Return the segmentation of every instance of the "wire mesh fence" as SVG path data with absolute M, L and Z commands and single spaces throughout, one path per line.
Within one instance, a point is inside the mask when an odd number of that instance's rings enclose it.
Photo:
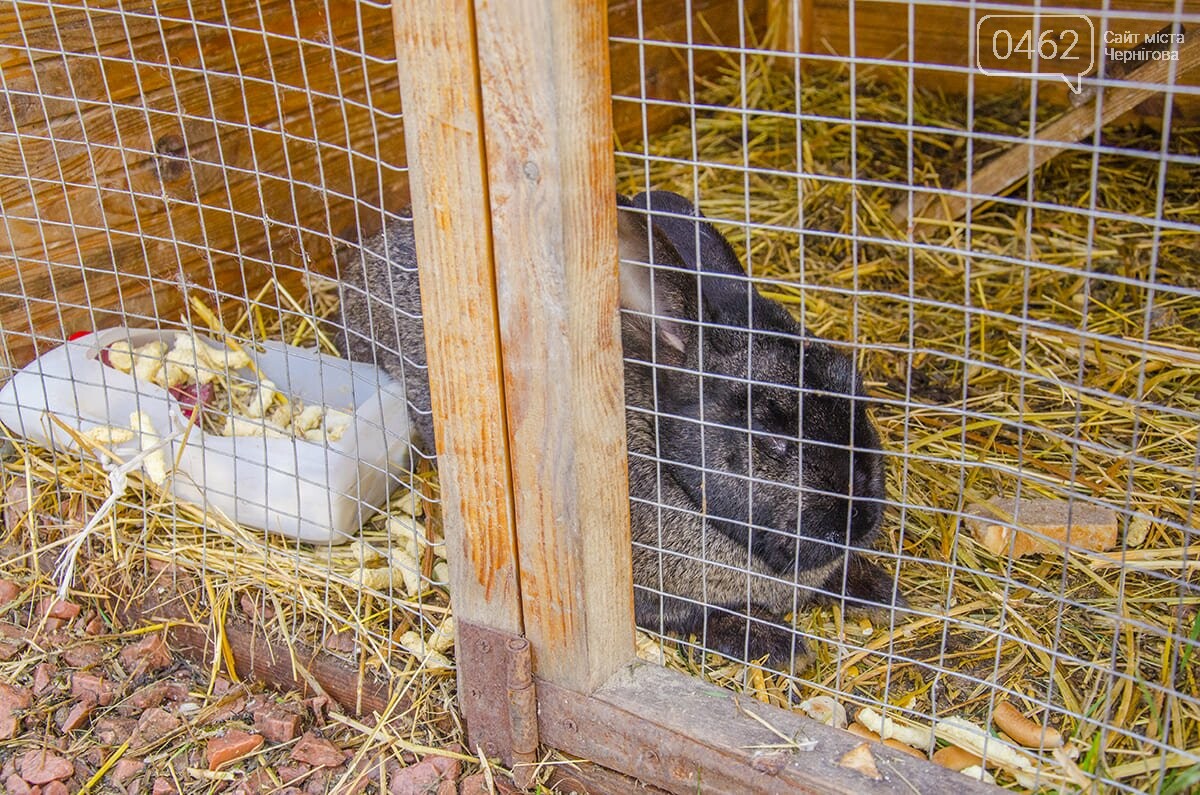
M 1195 785 L 1200 758 L 1196 493 L 1200 470 L 1200 281 L 1196 250 L 1200 96 L 1189 41 L 1173 37 L 1200 20 L 1189 4 L 1039 10 L 998 3 L 898 2 L 611 3 L 612 87 L 621 228 L 623 327 L 636 610 L 643 656 L 804 712 L 819 695 L 927 730 L 962 719 L 987 727 L 1011 705 L 1033 718 L 1022 763 L 1005 758 L 1011 738 L 978 733 L 983 762 L 1009 787 L 1181 792 Z M 86 4 L 13 1 L 0 10 L 1 285 L 4 383 L 41 355 L 5 424 L 13 432 L 4 465 L 6 573 L 32 571 L 47 590 L 61 549 L 79 545 L 75 588 L 125 596 L 167 584 L 188 604 L 250 623 L 281 658 L 315 647 L 391 679 L 424 743 L 453 735 L 448 575 L 432 456 L 432 428 L 411 223 L 391 3 L 329 1 L 317 4 Z M 90 380 L 95 390 L 69 408 L 85 419 L 73 429 L 47 421 L 42 410 Z M 1086 34 L 1095 63 L 1082 81 L 1068 58 Z M 270 456 L 273 432 L 306 437 Z M 175 479 L 159 483 L 149 463 L 156 451 Z M 294 355 L 283 344 L 357 360 Z M 336 493 L 322 488 L 334 474 L 350 478 Z M 256 477 L 231 462 L 257 461 Z M 924 752 L 946 741 L 924 734 Z
M 4 580 L 28 584 L 33 594 L 90 595 L 120 611 L 217 628 L 228 677 L 236 680 L 233 654 L 280 666 L 282 682 L 318 688 L 317 652 L 340 659 L 349 705 L 406 715 L 428 743 L 453 732 L 452 625 L 435 478 L 408 445 L 404 385 L 373 365 L 341 359 L 336 274 L 367 257 L 370 240 L 409 201 L 390 2 L 257 3 L 252 4 L 11 2 L 0 9 L 2 75 L 0 213 L 0 329 L 4 342 Z M 23 654 L 10 662 L 11 681 L 24 683 L 37 659 Z M 387 731 L 376 735 L 372 766 L 385 764 Z
M 680 256 L 656 248 L 626 261 L 654 264 L 656 279 L 685 281 L 692 302 L 681 308 L 661 286 L 653 306 L 625 308 L 627 369 L 647 372 L 641 392 L 627 393 L 631 422 L 646 424 L 645 444 L 630 456 L 639 627 L 669 639 L 660 655 L 789 707 L 821 694 L 927 727 L 951 717 L 989 726 L 1006 701 L 1067 736 L 1072 761 L 1018 776 L 1018 786 L 1062 784 L 1125 791 L 1182 791 L 1196 774 L 1199 692 L 1191 669 L 1196 648 L 1197 314 L 1200 304 L 1194 257 L 1195 88 L 1181 63 L 1151 50 L 1196 20 L 1185 9 L 1052 9 L 1093 19 L 1095 67 L 1085 95 L 1068 94 L 1061 77 L 986 77 L 1017 66 L 975 60 L 976 47 L 991 47 L 982 19 L 1004 13 L 1012 40 L 1074 30 L 1062 20 L 999 4 L 811 3 L 757 16 L 747 3 L 740 26 L 711 24 L 712 9 L 698 9 L 686 31 L 671 32 L 646 21 L 612 46 L 642 64 L 669 51 L 678 63 L 718 60 L 676 94 L 660 91 L 653 71 L 636 84 L 615 83 L 615 116 L 632 120 L 616 144 L 619 192 L 674 191 L 649 223 Z M 862 379 L 887 465 L 886 491 L 872 494 L 865 471 L 877 453 L 870 434 L 840 427 L 829 396 L 854 396 L 853 378 L 834 389 L 806 360 L 832 342 Z M 795 318 L 804 345 L 774 352 L 768 340 L 779 305 Z M 1168 66 L 1133 114 L 1126 92 L 1152 78 L 1132 71 L 1156 60 Z M 855 525 L 856 502 L 886 505 L 878 540 Z M 657 347 L 629 351 L 632 318 L 660 328 Z M 699 353 L 682 359 L 662 337 L 681 325 Z M 694 531 L 685 545 L 671 535 L 682 509 Z M 1085 120 L 1071 138 L 1053 123 L 1073 113 Z M 798 586 L 801 595 L 776 600 L 770 587 Z M 728 237 L 740 267 L 710 241 Z M 666 107 L 683 120 L 671 127 L 656 122 Z M 872 562 L 866 591 L 855 556 Z M 820 496 L 844 506 L 832 522 Z M 730 339 L 731 318 L 754 331 Z M 714 227 L 697 227 L 691 201 Z M 743 266 L 762 298 L 744 290 Z M 842 558 L 816 576 L 814 562 Z M 769 368 L 771 357 L 790 358 L 787 368 Z M 877 608 L 855 611 L 866 592 Z M 1105 100 L 1125 109 L 1116 123 Z

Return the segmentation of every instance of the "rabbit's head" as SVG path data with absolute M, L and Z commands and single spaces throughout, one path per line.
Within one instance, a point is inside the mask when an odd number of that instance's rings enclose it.
M 727 240 L 684 199 L 674 194 L 656 192 L 620 201 L 623 331 L 627 368 L 643 368 L 636 378 L 651 394 L 638 395 L 633 410 L 657 414 L 657 449 L 649 452 L 660 460 L 664 477 L 674 478 L 701 512 L 778 572 L 819 569 L 845 554 L 847 546 L 865 548 L 877 532 L 883 511 L 884 463 L 859 376 L 851 359 L 826 343 L 804 339 L 803 330 L 781 305 L 763 297 L 751 283 Z

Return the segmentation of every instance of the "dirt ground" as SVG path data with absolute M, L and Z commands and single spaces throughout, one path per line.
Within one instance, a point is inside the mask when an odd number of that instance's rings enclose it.
M 221 664 L 202 669 L 172 653 L 162 625 L 121 626 L 107 600 L 76 594 L 59 601 L 46 577 L 26 572 L 10 551 L 0 572 L 0 778 L 4 791 L 12 794 L 121 793 L 128 795 L 181 793 L 366 793 L 459 795 L 512 790 L 498 771 L 484 769 L 457 744 L 435 749 L 415 746 L 368 719 L 356 719 L 326 698 L 273 693 L 259 683 L 231 681 Z

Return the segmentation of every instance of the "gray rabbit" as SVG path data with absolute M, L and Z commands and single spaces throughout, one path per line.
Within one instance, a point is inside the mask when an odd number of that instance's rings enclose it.
M 636 617 L 638 625 L 662 633 L 699 636 L 701 646 L 747 662 L 766 657 L 771 667 L 802 670 L 811 654 L 783 617 L 817 598 L 842 599 L 854 607 L 877 608 L 904 602 L 893 590 L 891 577 L 857 553 L 876 538 L 883 511 L 885 462 L 853 361 L 826 343 L 803 340 L 800 325 L 779 305 L 758 294 L 728 242 L 683 196 L 653 191 L 630 199 L 618 196 L 622 319 Z M 418 452 L 433 456 L 432 429 L 411 220 L 400 219 L 363 244 L 361 257 L 351 257 L 341 267 L 342 347 L 352 359 L 374 362 L 406 384 Z

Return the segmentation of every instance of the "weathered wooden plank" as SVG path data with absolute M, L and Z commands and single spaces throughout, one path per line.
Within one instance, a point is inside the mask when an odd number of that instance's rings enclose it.
M 976 54 L 972 48 L 975 23 L 989 11 L 971 9 L 967 4 L 951 3 L 940 5 L 912 3 L 913 23 L 910 32 L 908 20 L 909 4 L 876 0 L 863 0 L 850 6 L 840 0 L 803 0 L 812 6 L 813 31 L 807 51 L 823 55 L 850 56 L 853 30 L 855 56 L 963 67 L 974 66 Z M 1072 9 L 1081 9 L 1092 19 L 1096 33 L 1092 51 L 1098 59 L 1105 31 L 1132 32 L 1138 37 L 1156 31 L 1164 24 L 1162 20 L 1144 17 L 1144 13 L 1173 14 L 1176 6 L 1174 0 L 1124 0 L 1109 11 L 1107 20 L 1102 22 L 1098 10 L 1104 5 L 1101 0 L 1083 0 L 1071 4 Z M 912 77 L 918 86 L 962 95 L 971 90 L 978 96 L 1008 92 L 1027 96 L 1031 89 L 1029 79 L 974 75 L 969 85 L 967 74 L 917 68 Z M 1070 92 L 1061 80 L 1041 82 L 1038 91 L 1039 104 L 1065 105 Z M 1029 59 L 1012 59 L 1000 64 L 984 48 L 985 68 L 1030 71 Z M 1179 111 L 1191 117 L 1200 114 L 1200 96 L 1181 96 L 1176 98 Z M 1199 0 L 1184 0 L 1182 13 L 1193 16 L 1200 13 Z M 1012 0 L 1013 8 L 1004 13 L 1021 13 L 1023 4 L 1032 8 L 1035 0 Z M 1194 75 L 1180 79 L 1180 85 L 1197 85 L 1200 76 Z M 1016 36 L 1031 24 L 1015 21 Z
M 0 139 L 0 173 L 18 175 L 26 170 L 55 175 L 72 186 L 67 193 L 86 192 L 93 184 L 110 185 L 134 182 L 140 173 L 125 166 L 129 156 L 155 155 L 163 135 L 180 134 L 194 147 L 205 141 L 214 141 L 212 157 L 191 157 L 218 167 L 210 176 L 218 181 L 224 168 L 248 168 L 249 152 L 238 158 L 216 149 L 214 139 L 275 128 L 298 140 L 346 141 L 344 114 L 363 114 L 364 77 L 378 87 L 394 82 L 394 68 L 385 63 L 342 58 L 335 62 L 329 48 L 278 38 L 265 39 L 259 35 L 207 27 L 194 31 L 183 24 L 152 36 L 146 29 L 158 22 L 141 21 L 141 35 L 113 44 L 99 59 L 82 55 L 25 61 L 23 69 L 6 69 L 5 88 L 15 112 L 0 115 L 0 125 L 20 130 L 22 135 Z M 391 42 L 385 17 L 365 44 L 368 52 L 388 52 Z M 28 196 L 30 188 L 16 180 L 0 183 L 0 202 L 11 209 L 17 196 Z M 340 45 L 358 38 L 352 14 L 343 14 L 333 38 Z M 373 94 L 386 104 L 390 95 L 398 98 L 387 105 L 374 102 L 370 112 L 399 114 L 398 93 L 393 91 Z M 57 187 L 49 180 L 33 185 L 34 198 Z M 294 19 L 296 25 L 325 25 L 324 18 L 311 16 Z M 277 75 L 256 75 L 270 63 Z M 320 175 L 296 172 L 296 177 L 314 180 Z M 282 13 L 276 4 L 270 18 Z
M 246 168 L 283 169 L 285 148 L 312 173 L 318 161 L 328 185 L 354 181 L 360 201 L 328 195 L 321 186 L 256 175 L 252 169 L 228 172 L 215 166 L 196 165 L 189 173 L 215 172 L 212 186 L 204 193 L 175 197 L 144 192 L 135 198 L 120 188 L 95 192 L 94 227 L 47 220 L 52 211 L 37 209 L 32 217 L 7 216 L 2 225 L 17 241 L 20 259 L 0 259 L 0 294 L 19 299 L 48 299 L 6 309 L 2 322 L 11 359 L 20 366 L 35 354 L 30 331 L 58 340 L 71 331 L 119 322 L 122 311 L 141 324 L 176 320 L 187 302 L 174 287 L 181 273 L 188 281 L 231 297 L 251 293 L 275 275 L 296 290 L 307 270 L 334 273 L 333 236 L 350 237 L 381 223 L 374 206 L 401 207 L 407 200 L 407 178 L 398 168 L 381 170 L 370 156 L 350 156 L 332 147 L 322 147 L 315 159 L 309 147 L 261 132 L 237 145 L 227 136 L 218 142 L 222 150 L 233 155 L 241 145 L 254 157 Z M 399 123 L 359 118 L 351 132 L 351 151 L 370 152 L 378 129 L 397 139 L 401 134 Z M 154 171 L 155 160 L 129 170 L 132 174 Z
M 610 0 L 608 21 L 612 38 L 641 38 L 645 45 L 616 40 L 611 44 L 610 65 L 613 96 L 637 99 L 615 99 L 613 105 L 613 129 L 618 141 L 626 146 L 643 138 L 643 112 L 647 131 L 652 134 L 687 116 L 690 111 L 677 103 L 687 100 L 693 81 L 713 78 L 718 69 L 738 64 L 738 56 L 705 49 L 691 50 L 691 69 L 689 73 L 688 45 L 753 46 L 766 34 L 768 0 L 747 0 L 742 4 L 716 0 L 695 0 L 691 4 L 691 20 L 687 15 L 688 4 L 667 2 L 640 2 L 636 0 Z M 674 105 L 642 103 L 643 99 L 665 101 Z M 744 16 L 739 19 L 739 4 L 744 10 Z
M 456 616 L 465 621 L 517 635 L 521 628 L 511 486 L 509 477 L 491 228 L 471 0 L 396 0 L 394 20 L 401 92 L 406 109 L 405 138 L 410 164 L 414 226 L 420 269 L 420 278 L 448 560 Z
M 180 276 L 233 301 L 277 275 L 294 290 L 309 269 L 333 273 L 333 240 L 372 231 L 380 222 L 379 205 L 396 210 L 408 202 L 402 137 L 388 9 L 366 8 L 335 0 L 332 15 L 280 1 L 233 12 L 236 32 L 194 23 L 220 10 L 220 3 L 174 7 L 178 17 L 135 15 L 123 20 L 110 9 L 91 9 L 90 23 L 74 8 L 22 19 L 26 36 L 50 35 L 49 18 L 76 15 L 63 39 L 79 46 L 78 54 L 31 53 L 12 41 L 12 15 L 0 14 L 0 54 L 7 62 L 0 126 L 11 130 L 0 138 L 0 188 L 0 295 L 13 299 L 0 314 L 8 359 L 17 367 L 33 356 L 36 336 L 54 342 L 73 330 L 122 322 L 174 322 L 186 305 L 176 285 Z M 86 55 L 89 40 L 103 55 Z
M 524 622 L 540 677 L 586 692 L 607 679 L 615 669 L 634 656 L 621 351 L 617 309 L 618 293 L 606 14 L 595 3 L 545 0 L 476 0 L 475 4 L 504 379 Z
M 1008 188 L 1023 180 L 1038 166 L 1048 161 L 1070 144 L 1090 136 L 1096 131 L 1098 115 L 1100 127 L 1110 123 L 1160 91 L 1153 88 L 1123 88 L 1111 87 L 1106 90 L 1099 115 L 1093 102 L 1080 106 L 1038 129 L 1035 136 L 1037 144 L 1016 144 L 974 171 L 969 183 L 965 180 L 956 185 L 953 194 L 946 195 L 939 191 L 922 194 L 915 203 L 912 218 L 915 225 L 912 235 L 927 227 L 927 223 L 961 218 L 969 208 L 1005 193 Z M 1164 83 L 1173 68 L 1181 75 L 1200 64 L 1200 36 L 1192 36 L 1177 48 L 1178 61 L 1150 60 L 1124 77 L 1134 84 Z M 904 201 L 893 207 L 892 217 L 903 230 L 909 225 L 908 203 Z M 970 189 L 971 196 L 963 195 Z
M 636 661 L 595 691 L 584 695 L 542 680 L 536 681 L 539 697 L 539 733 L 543 743 L 558 750 L 621 771 L 655 787 L 683 795 L 695 793 L 740 795 L 744 793 L 798 793 L 858 795 L 865 792 L 934 795 L 984 795 L 1002 790 L 874 742 L 867 746 L 881 777 L 876 780 L 838 763 L 842 756 L 865 742 L 861 737 L 705 683 L 699 679 Z M 796 746 L 789 749 L 786 738 L 794 739 Z

